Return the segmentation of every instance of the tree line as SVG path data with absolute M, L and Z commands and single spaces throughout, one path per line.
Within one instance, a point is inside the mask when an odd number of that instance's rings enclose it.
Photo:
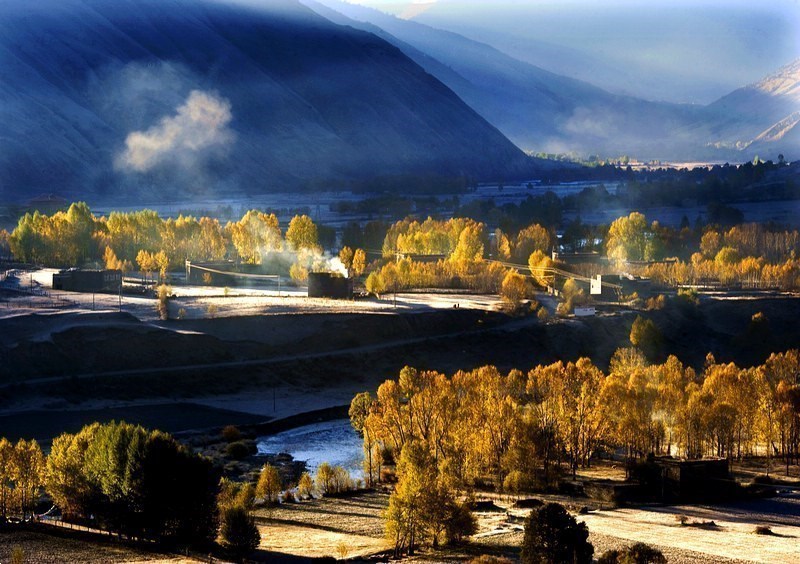
M 641 273 L 664 285 L 702 284 L 712 282 L 727 285 L 735 284 L 750 288 L 777 288 L 788 290 L 800 287 L 800 233 L 796 230 L 781 230 L 758 224 L 741 224 L 725 230 L 710 226 L 698 233 L 686 227 L 676 230 L 653 222 L 649 224 L 643 214 L 636 212 L 613 221 L 604 240 L 609 260 L 622 263 L 644 261 L 651 264 L 628 264 L 628 268 Z
M 135 263 L 142 271 L 151 272 L 182 268 L 185 260 L 206 261 L 229 259 L 249 264 L 261 264 L 268 254 L 285 250 L 314 253 L 321 252 L 319 228 L 307 215 L 294 216 L 283 234 L 276 215 L 253 210 L 247 211 L 239 221 L 230 221 L 223 226 L 216 218 L 181 216 L 163 219 L 154 211 L 112 212 L 106 217 L 95 217 L 85 203 L 74 203 L 65 211 L 59 211 L 49 216 L 38 212 L 28 213 L 20 218 L 16 227 L 8 237 L 9 249 L 18 260 L 49 266 L 79 266 L 91 262 L 101 262 L 111 267 L 132 270 Z
M 157 272 L 163 278 L 169 270 L 182 268 L 185 260 L 208 261 L 227 259 L 249 264 L 262 264 L 272 261 L 285 250 L 293 251 L 285 267 L 294 279 L 305 280 L 308 271 L 321 267 L 320 227 L 305 215 L 294 216 L 283 233 L 276 216 L 251 209 L 240 220 L 222 225 L 216 218 L 183 216 L 163 220 L 155 211 L 113 212 L 107 217 L 95 217 L 84 203 L 73 203 L 68 210 L 49 216 L 37 213 L 23 215 L 12 233 L 5 236 L 9 250 L 18 260 L 51 266 L 73 266 L 94 262 L 125 271 L 137 268 L 148 275 Z M 408 218 L 390 225 L 372 221 L 362 228 L 351 225 L 345 228 L 341 256 L 351 274 L 367 273 L 367 291 L 378 294 L 422 287 L 464 288 L 500 294 L 509 270 L 495 261 L 527 265 L 535 272 L 532 282 L 544 282 L 537 274 L 549 265 L 549 252 L 559 244 L 554 230 L 536 222 L 508 232 L 499 228 L 490 234 L 485 223 L 461 216 L 447 220 L 427 219 L 423 221 Z M 724 229 L 714 226 L 673 228 L 649 221 L 636 211 L 612 222 L 608 229 L 587 227 L 578 222 L 567 226 L 561 243 L 582 241 L 582 248 L 596 248 L 599 240 L 609 259 L 665 285 L 717 283 L 755 288 L 794 289 L 800 287 L 800 232 L 756 224 L 743 224 Z M 379 239 L 382 259 L 370 263 L 358 243 L 374 244 Z
M 354 428 L 363 436 L 364 474 L 370 484 L 379 481 L 389 465 L 395 462 L 398 481 L 390 501 L 386 530 L 400 553 L 414 543 L 451 538 L 460 530 L 470 530 L 464 519 L 454 493 L 487 484 L 511 493 L 549 487 L 564 468 L 574 474 L 578 468 L 588 466 L 597 455 L 622 449 L 631 463 L 656 453 L 690 457 L 713 456 L 740 458 L 761 453 L 769 458 L 782 457 L 787 465 L 800 459 L 800 353 L 796 350 L 773 354 L 762 365 L 743 369 L 731 363 L 718 363 L 710 355 L 700 373 L 671 356 L 662 364 L 650 364 L 639 350 L 633 348 L 617 350 L 606 373 L 586 358 L 537 366 L 526 373 L 515 369 L 505 375 L 492 365 L 448 375 L 405 367 L 396 378 L 382 383 L 374 397 L 365 391 L 352 400 L 350 414 Z M 459 523 L 452 531 L 447 526 Z

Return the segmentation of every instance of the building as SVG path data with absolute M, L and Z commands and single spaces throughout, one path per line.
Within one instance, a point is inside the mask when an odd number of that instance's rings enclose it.
M 311 272 L 308 278 L 308 297 L 318 297 L 340 299 L 351 299 L 353 292 L 353 284 L 352 279 L 344 277 L 340 274 L 328 272 Z
M 119 291 L 122 283 L 122 272 L 119 270 L 86 270 L 71 269 L 67 270 L 63 270 L 53 275 L 53 290 L 59 290 L 81 292 L 115 292 Z

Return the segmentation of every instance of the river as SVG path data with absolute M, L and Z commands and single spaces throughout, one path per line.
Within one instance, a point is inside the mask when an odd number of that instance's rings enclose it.
M 313 475 L 320 463 L 327 462 L 332 465 L 340 465 L 350 472 L 351 477 L 358 479 L 363 477 L 362 466 L 362 440 L 352 428 L 348 419 L 340 419 L 331 421 L 307 425 L 257 439 L 258 453 L 263 454 L 271 454 L 286 453 L 292 455 L 295 460 L 306 461 L 309 473 Z

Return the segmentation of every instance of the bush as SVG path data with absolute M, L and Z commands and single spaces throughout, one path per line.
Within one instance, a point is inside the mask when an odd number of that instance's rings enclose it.
M 242 436 L 241 432 L 235 425 L 229 425 L 224 427 L 222 431 L 222 436 L 225 441 L 229 443 L 235 442 L 241 440 Z
M 242 460 L 251 454 L 252 450 L 250 445 L 245 441 L 240 440 L 228 444 L 225 449 L 225 453 L 227 457 L 236 460 Z
M 557 503 L 547 503 L 538 509 L 531 512 L 525 522 L 521 559 L 522 564 L 545 564 L 567 562 L 578 564 L 591 564 L 594 550 L 592 544 L 588 542 L 588 529 L 584 523 L 578 523 L 566 510 L 563 506 Z
M 764 525 L 758 525 L 755 529 L 755 534 L 762 535 L 766 535 L 771 536 L 776 534 L 772 531 L 771 527 Z
M 260 545 L 260 535 L 254 519 L 244 507 L 238 505 L 225 509 L 222 513 L 222 520 L 220 533 L 223 546 L 236 556 L 241 557 L 246 555 L 255 550 Z
M 469 561 L 469 564 L 512 564 L 512 561 L 508 558 L 489 555 L 482 555 Z
M 598 564 L 666 564 L 667 561 L 662 552 L 644 543 L 639 542 L 621 550 L 615 549 L 604 552 L 598 560 Z

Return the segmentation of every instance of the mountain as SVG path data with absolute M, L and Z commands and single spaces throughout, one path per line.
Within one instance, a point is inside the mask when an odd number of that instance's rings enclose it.
M 752 153 L 759 150 L 770 155 L 779 149 L 798 155 L 800 144 L 800 58 L 753 84 L 736 90 L 709 105 L 708 109 L 713 143 L 718 146 L 740 148 Z
M 645 158 L 659 158 L 682 149 L 672 146 L 670 133 L 678 128 L 688 127 L 700 118 L 697 106 L 650 102 L 628 96 L 615 95 L 583 81 L 565 77 L 510 57 L 491 46 L 460 35 L 389 15 L 374 9 L 336 0 L 302 0 L 330 20 L 371 31 L 390 42 L 449 87 L 518 145 L 531 151 L 594 153 L 614 156 L 629 152 Z
M 327 186 L 388 175 L 433 175 L 484 178 L 519 178 L 531 175 L 534 162 L 451 91 L 394 47 L 375 35 L 335 24 L 293 0 L 272 0 L 264 5 L 198 0 L 8 0 L 0 3 L 0 189 L 4 200 L 42 191 L 113 198 L 174 197 L 195 194 L 251 193 Z
M 541 2 L 496 2 L 465 0 L 439 0 L 420 13 L 406 16 L 420 23 L 458 33 L 489 44 L 518 59 L 557 73 L 587 81 L 613 93 L 626 94 L 645 99 L 706 105 L 744 84 L 750 83 L 800 56 L 800 44 L 797 40 L 800 5 L 796 0 L 774 0 L 770 2 L 721 2 L 717 0 L 679 0 L 655 2 L 637 2 L 632 0 Z
M 785 131 L 792 123 L 787 117 L 800 108 L 790 93 L 792 83 L 797 86 L 797 76 L 786 70 L 758 84 L 758 97 L 745 88 L 747 95 L 738 91 L 709 106 L 646 101 L 632 96 L 616 95 L 588 83 L 551 72 L 511 57 L 491 46 L 455 33 L 434 28 L 414 20 L 401 19 L 373 9 L 336 0 L 304 0 L 306 4 L 333 21 L 369 31 L 386 39 L 449 87 L 518 145 L 527 150 L 539 152 L 572 152 L 610 156 L 629 154 L 645 160 L 749 160 L 760 141 L 762 156 L 776 157 L 780 151 L 800 155 L 799 147 Z M 736 143 L 740 136 L 747 140 Z

